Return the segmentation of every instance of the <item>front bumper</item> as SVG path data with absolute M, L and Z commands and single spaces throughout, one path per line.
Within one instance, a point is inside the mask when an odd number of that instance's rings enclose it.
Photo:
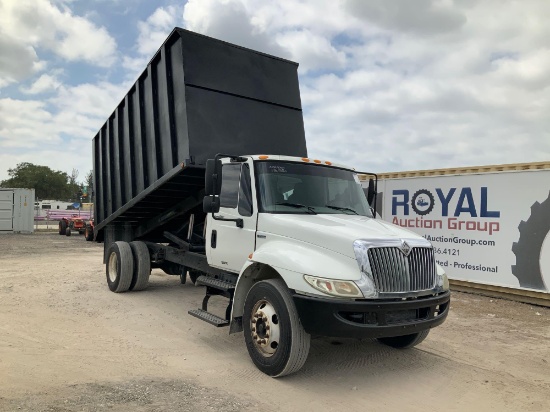
M 339 299 L 306 296 L 297 294 L 293 295 L 294 302 L 304 329 L 310 334 L 331 337 L 354 338 L 377 338 L 407 335 L 420 332 L 437 326 L 444 322 L 448 314 L 450 303 L 450 290 L 438 295 L 406 300 L 397 299 L 387 300 L 363 300 L 351 301 Z

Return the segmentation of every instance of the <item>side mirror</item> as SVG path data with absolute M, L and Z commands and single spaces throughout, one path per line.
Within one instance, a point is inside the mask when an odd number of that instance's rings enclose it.
M 203 199 L 203 211 L 206 213 L 218 213 L 220 208 L 220 198 L 216 196 L 205 196 Z
M 374 207 L 373 203 L 375 199 L 376 194 L 375 183 L 373 179 L 369 179 L 368 189 L 367 194 L 367 200 L 370 206 L 373 207 Z
M 221 193 L 222 175 L 222 165 L 220 160 L 208 159 L 206 163 L 205 178 L 205 192 L 206 196 L 218 195 Z

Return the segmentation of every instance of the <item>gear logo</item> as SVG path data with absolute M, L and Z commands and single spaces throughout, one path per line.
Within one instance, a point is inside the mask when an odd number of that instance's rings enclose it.
M 518 280 L 521 287 L 539 290 L 548 290 L 545 284 L 540 264 L 543 245 L 546 238 L 550 233 L 550 192 L 548 197 L 543 203 L 535 202 L 531 207 L 531 215 L 527 221 L 521 221 L 518 227 L 520 234 L 519 241 L 512 244 L 512 250 L 516 257 L 516 265 L 512 266 L 512 273 Z
M 411 202 L 412 209 L 419 215 L 422 216 L 429 214 L 433 210 L 435 202 L 434 196 L 429 190 L 425 189 L 421 189 L 416 191 L 412 197 Z

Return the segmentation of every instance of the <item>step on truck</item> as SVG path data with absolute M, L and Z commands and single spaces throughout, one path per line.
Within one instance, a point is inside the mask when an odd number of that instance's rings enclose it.
M 377 338 L 381 343 L 397 348 L 411 348 L 425 339 L 430 329 L 443 323 L 449 311 L 450 293 L 446 273 L 435 263 L 432 245 L 419 235 L 375 218 L 377 176 L 372 173 L 360 173 L 346 166 L 307 156 L 296 63 L 177 28 L 175 28 L 93 140 L 95 205 L 94 240 L 103 242 L 107 284 L 114 293 L 146 289 L 152 267 L 204 287 L 202 307 L 189 311 L 191 316 L 217 327 L 228 327 L 229 333 L 242 333 L 252 361 L 263 373 L 277 378 L 300 370 L 307 358 L 312 336 L 347 338 Z M 223 296 L 229 301 L 225 313 L 214 313 L 208 302 L 211 296 Z M 358 175 L 369 177 L 368 191 L 363 191 Z

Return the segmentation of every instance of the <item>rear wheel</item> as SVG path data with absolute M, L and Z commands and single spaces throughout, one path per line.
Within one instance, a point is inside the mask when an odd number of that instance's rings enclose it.
M 255 365 L 263 372 L 269 376 L 278 377 L 284 376 L 298 371 L 306 361 L 310 346 L 310 335 L 306 333 L 301 324 L 291 295 L 284 282 L 279 279 L 271 279 L 256 283 L 250 290 L 246 298 L 243 319 L 245 342 L 250 356 Z
M 91 227 L 90 226 L 86 226 L 85 233 L 85 237 L 86 241 L 93 241 L 93 231 Z
M 66 233 L 67 226 L 66 221 L 62 220 L 59 223 L 59 235 L 65 235 Z
M 107 282 L 110 290 L 117 293 L 124 292 L 128 290 L 131 284 L 133 277 L 134 263 L 131 246 L 126 242 L 119 241 L 111 244 L 108 250 L 107 257 L 106 272 Z
M 379 342 L 392 347 L 400 349 L 406 349 L 411 348 L 417 345 L 423 341 L 427 337 L 429 333 L 429 329 L 418 333 L 407 335 L 394 337 L 378 338 Z
M 149 251 L 145 243 L 140 241 L 129 242 L 132 251 L 134 262 L 132 281 L 129 289 L 135 291 L 143 290 L 147 288 L 151 271 L 151 268 Z

